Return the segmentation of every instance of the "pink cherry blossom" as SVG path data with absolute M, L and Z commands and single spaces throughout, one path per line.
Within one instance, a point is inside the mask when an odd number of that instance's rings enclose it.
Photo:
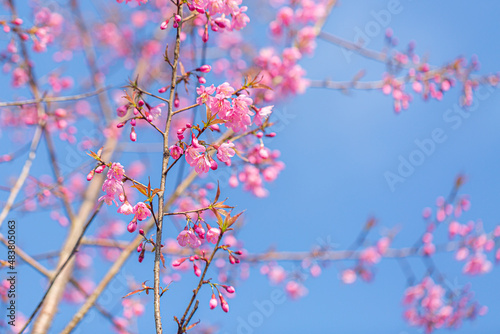
M 108 179 L 114 178 L 116 180 L 121 181 L 125 173 L 124 167 L 119 163 L 112 163 L 112 164 L 108 171 L 107 176 Z
M 133 211 L 137 220 L 141 221 L 151 216 L 151 212 L 145 203 L 141 202 L 139 202 L 134 206 Z
M 235 155 L 235 151 L 233 148 L 235 147 L 234 143 L 228 141 L 222 144 L 221 144 L 217 150 L 217 157 L 220 161 L 228 163 L 229 162 L 230 164 L 231 159 L 229 159 Z
M 169 149 L 171 155 L 173 159 L 179 159 L 182 154 L 184 153 L 181 147 L 180 147 L 176 145 L 171 145 Z
M 134 209 L 131 204 L 127 201 L 125 201 L 119 208 L 117 212 L 122 214 L 129 215 L 134 213 Z
M 206 236 L 206 240 L 211 243 L 214 244 L 216 244 L 219 238 L 221 232 L 219 228 L 211 228 L 207 231 Z

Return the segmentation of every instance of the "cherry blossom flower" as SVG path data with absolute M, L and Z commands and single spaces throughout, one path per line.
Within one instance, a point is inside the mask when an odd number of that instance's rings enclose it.
M 219 228 L 211 228 L 207 231 L 206 236 L 206 240 L 211 243 L 214 244 L 216 244 L 219 238 L 221 232 Z
M 230 163 L 231 159 L 229 159 L 235 155 L 234 145 L 235 147 L 234 143 L 228 141 L 222 144 L 221 144 L 217 150 L 217 157 L 220 161 L 228 163 Z

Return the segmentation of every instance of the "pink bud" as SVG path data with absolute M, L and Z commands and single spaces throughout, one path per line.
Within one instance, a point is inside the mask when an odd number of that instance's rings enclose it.
M 143 263 L 142 262 L 144 259 L 144 251 L 142 252 L 141 253 L 138 258 L 139 263 Z
M 223 286 L 226 290 L 227 292 L 232 294 L 233 292 L 234 294 L 235 290 L 233 286 Z
M 137 248 L 137 252 L 141 252 L 143 249 L 143 245 L 141 242 L 140 244 Z
M 117 126 L 117 128 L 122 128 L 124 125 L 124 123 L 119 123 L 115 126 Z
M 206 83 L 206 79 L 203 77 L 198 77 L 198 82 L 201 84 L 205 84 Z
M 204 32 L 202 36 L 202 40 L 205 44 L 209 39 L 208 28 L 206 27 Z
M 181 265 L 186 259 L 187 258 L 181 258 L 176 260 L 171 264 L 175 267 L 177 267 Z
M 98 166 L 95 170 L 95 172 L 99 174 L 103 172 L 106 166 L 105 165 L 102 165 Z
M 174 21 L 173 26 L 176 30 L 177 29 L 179 25 L 177 24 L 179 23 L 175 22 Z
M 262 138 L 264 134 L 262 134 L 264 133 L 260 131 L 256 133 L 255 136 L 260 139 L 261 138 Z
M 118 107 L 116 111 L 117 111 L 117 115 L 120 117 L 124 117 L 127 113 L 128 109 L 128 106 L 127 105 L 123 105 L 119 107 Z
M 193 264 L 193 266 L 194 272 L 197 277 L 200 277 L 201 275 L 201 269 L 195 264 Z
M 177 22 L 181 22 L 182 20 L 181 16 L 177 14 L 176 16 L 175 14 L 174 20 Z
M 198 72 L 199 71 L 203 73 L 209 73 L 211 70 L 211 66 L 209 65 L 202 65 L 202 66 L 198 68 Z
M 180 100 L 177 98 L 175 98 L 174 101 L 174 105 L 177 109 L 178 108 L 180 104 Z
M 227 303 L 221 294 L 219 292 L 219 298 L 221 303 L 221 307 L 223 311 L 227 313 L 229 311 L 229 307 Z
M 136 121 L 137 123 L 136 119 L 131 119 L 130 122 L 131 126 L 136 126 Z
M 136 230 L 137 226 L 137 225 L 136 221 L 132 221 L 128 224 L 127 229 L 130 233 L 132 233 Z
M 217 300 L 214 293 L 213 295 L 212 293 L 212 296 L 209 303 L 210 309 L 214 309 L 218 304 Z
M 54 112 L 57 117 L 66 117 L 67 115 L 67 114 L 66 110 L 62 108 L 59 108 L 54 111 Z
M 15 25 L 19 25 L 18 26 L 22 24 L 23 22 L 24 21 L 20 18 L 17 18 L 15 19 L 11 22 Z
M 93 170 L 89 172 L 87 176 L 87 181 L 91 181 L 94 175 L 94 170 Z
M 159 93 L 163 93 L 166 92 L 167 88 L 168 87 L 163 87 L 158 90 Z
M 272 138 L 276 136 L 276 134 L 277 133 L 273 132 L 265 135 L 267 136 L 265 137 L 269 137 Z
M 211 160 L 210 163 L 210 167 L 212 170 L 216 170 L 218 167 L 218 165 L 216 161 L 215 160 Z
M 132 126 L 130 136 L 130 140 L 134 142 L 137 140 L 137 136 L 135 132 L 135 130 Z
M 143 229 L 139 229 L 139 234 L 144 236 L 144 230 Z
M 163 30 L 167 29 L 169 21 L 168 19 L 166 20 L 165 21 L 161 23 L 160 28 L 162 30 Z

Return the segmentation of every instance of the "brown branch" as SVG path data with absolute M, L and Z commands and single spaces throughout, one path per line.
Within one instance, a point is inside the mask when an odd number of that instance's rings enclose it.
M 158 196 L 158 218 L 156 236 L 156 241 L 154 265 L 154 313 L 156 332 L 158 334 L 163 334 L 160 309 L 160 299 L 161 295 L 160 280 L 161 247 L 162 241 L 162 230 L 164 218 L 163 214 L 167 172 L 170 155 L 168 147 L 169 137 L 168 139 L 173 112 L 173 108 L 177 78 L 177 70 L 179 62 L 182 25 L 182 22 L 177 28 L 174 53 L 174 58 L 172 68 L 171 82 L 168 107 L 168 113 L 165 128 L 163 142 L 163 157 L 161 174 L 160 189 Z M 181 18 L 183 15 L 183 3 L 177 0 L 177 13 Z
M 212 262 L 216 253 L 219 249 L 219 245 L 224 233 L 220 233 L 219 237 L 212 253 L 209 259 L 206 263 L 204 270 L 201 276 L 196 289 L 194 290 L 190 301 L 178 325 L 178 330 L 177 334 L 182 334 L 186 332 L 186 328 L 189 324 L 189 320 L 191 319 L 194 314 L 196 308 L 194 309 L 189 318 L 188 321 L 185 321 L 186 317 L 204 282 L 204 279 L 208 270 L 208 268 Z
M 202 208 L 191 210 L 179 212 L 164 213 L 164 216 L 179 215 L 184 215 L 190 213 L 195 213 L 205 211 L 210 209 L 210 207 L 205 207 L 203 208 Z
M 196 107 L 200 105 L 197 104 L 192 104 L 194 105 L 191 105 L 187 107 L 183 108 L 173 112 L 172 115 L 175 115 L 184 111 L 186 111 Z
M 133 86 L 132 88 L 137 90 L 138 91 L 143 94 L 145 94 L 158 99 L 167 103 L 168 104 L 170 104 L 170 102 L 169 100 L 156 95 L 149 92 L 137 86 Z
M 37 99 L 19 101 L 9 102 L 0 102 L 0 107 L 15 106 L 22 106 L 32 104 L 56 102 L 62 102 L 73 101 L 83 99 L 97 95 L 111 88 L 112 87 L 104 87 L 99 89 L 92 92 L 75 95 L 70 96 L 54 97 L 45 97 Z
M 35 258 L 26 253 L 23 249 L 16 245 L 16 255 L 20 258 L 26 263 L 32 267 L 37 271 L 46 277 L 50 279 L 55 275 L 45 267 L 38 262 Z M 100 305 L 96 303 L 95 306 L 98 311 L 101 315 L 107 319 L 118 329 L 127 333 L 126 329 L 119 324 L 115 323 L 114 319 L 112 314 L 108 312 L 105 308 Z M 71 278 L 70 282 L 80 293 L 86 297 L 89 295 L 74 278 Z M 8 240 L 0 233 L 0 240 L 6 247 L 10 247 L 9 246 Z M 54 255 L 58 256 L 59 252 L 55 252 Z
M 20 174 L 11 190 L 7 201 L 0 214 L 0 227 L 5 219 L 9 213 L 13 205 L 16 198 L 28 176 L 35 158 L 37 149 L 42 136 L 42 127 L 38 126 L 35 131 L 35 133 L 31 143 L 30 151 L 27 159 L 23 166 Z

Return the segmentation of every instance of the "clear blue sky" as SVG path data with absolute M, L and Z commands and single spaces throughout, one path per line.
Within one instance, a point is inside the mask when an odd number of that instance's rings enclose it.
M 323 240 L 330 240 L 341 249 L 348 247 L 355 238 L 369 215 L 377 216 L 379 224 L 370 237 L 376 240 L 385 229 L 399 225 L 403 228 L 393 243 L 394 247 L 411 246 L 426 226 L 420 217 L 423 207 L 433 206 L 438 195 L 447 195 L 457 174 L 466 173 L 469 180 L 462 190 L 471 196 L 472 208 L 463 219 L 482 219 L 487 232 L 500 222 L 498 208 L 500 181 L 498 149 L 500 142 L 498 134 L 500 93 L 494 91 L 455 129 L 443 119 L 444 113 L 458 103 L 459 91 L 455 88 L 440 101 L 425 102 L 416 97 L 408 110 L 397 115 L 393 112 L 391 99 L 378 91 L 354 91 L 347 95 L 334 91 L 311 89 L 304 95 L 277 106 L 277 111 L 293 115 L 269 146 L 281 150 L 286 169 L 269 188 L 270 196 L 262 201 L 238 190 L 224 189 L 231 202 L 246 210 L 246 225 L 239 235 L 250 252 L 265 251 L 271 244 L 279 250 L 306 251 Z M 338 267 L 332 264 L 320 277 L 307 280 L 308 295 L 298 301 L 278 303 L 258 327 L 247 333 L 350 333 L 399 334 L 420 333 L 419 329 L 409 327 L 402 318 L 401 301 L 407 282 L 395 260 L 384 260 L 377 267 L 374 282 L 344 286 L 338 279 Z M 500 67 L 500 33 L 500 3 L 489 1 L 472 3 L 449 1 L 438 2 L 401 0 L 402 12 L 391 17 L 390 24 L 402 47 L 412 40 L 416 41 L 417 53 L 428 56 L 431 64 L 442 65 L 460 55 L 470 58 L 474 54 L 479 57 L 482 73 L 496 72 Z M 456 333 L 497 333 L 500 328 L 500 293 L 497 287 L 500 276 L 497 268 L 485 276 L 471 277 L 461 275 L 462 264 L 453 260 L 453 253 L 435 256 L 436 263 L 452 285 L 460 287 L 470 282 L 479 302 L 489 307 L 489 313 L 472 323 L 467 322 Z M 221 325 L 221 333 L 237 333 L 241 318 L 247 320 L 258 310 L 256 304 L 270 299 L 275 289 L 254 268 L 249 279 L 237 287 L 237 298 L 230 300 L 230 314 L 208 309 L 209 291 L 204 292 L 197 317 Z M 367 80 L 379 80 L 384 66 L 355 55 L 348 59 L 338 47 L 319 41 L 315 57 L 302 62 L 310 79 L 348 80 L 361 69 L 367 70 Z M 20 224 L 18 231 L 19 245 L 34 253 L 40 251 L 40 244 L 46 250 L 56 250 L 65 233 L 55 222 L 48 221 L 46 211 L 35 214 L 11 214 Z M 342 1 L 332 14 L 324 30 L 352 41 L 357 27 L 362 29 L 374 19 L 371 12 L 387 8 L 388 1 Z M 407 157 L 416 148 L 415 141 L 430 137 L 436 128 L 442 129 L 446 138 L 415 172 L 391 192 L 383 173 L 397 170 L 400 155 Z M 27 267 L 20 268 L 19 303 L 22 313 L 30 314 L 41 295 L 43 281 Z M 195 280 L 191 276 L 168 292 L 164 302 L 164 322 L 168 332 L 174 331 L 172 316 L 181 313 Z M 136 273 L 138 282 L 153 278 L 150 257 L 141 266 L 132 258 L 126 272 Z M 138 321 L 139 333 L 150 333 L 155 329 L 152 314 L 152 297 L 142 296 L 147 302 L 147 314 Z M 106 304 L 110 310 L 121 313 L 119 300 L 126 292 L 122 284 L 114 282 L 117 289 L 107 293 L 114 301 Z M 108 333 L 108 325 L 96 314 L 96 319 L 80 332 Z M 63 327 L 76 307 L 63 307 L 53 327 L 54 334 Z M 42 145 L 41 161 L 35 165 L 35 174 L 50 173 Z M 409 261 L 418 277 L 426 272 L 421 260 L 416 258 Z M 370 40 L 368 48 L 381 49 L 384 37 L 382 32 Z M 14 163 L 0 165 L 2 176 L 19 165 Z M 93 268 L 93 277 L 101 277 L 103 265 Z M 109 84 L 121 85 L 118 74 Z M 1 93 L 1 100 L 10 100 L 12 96 Z M 0 154 L 8 152 L 8 148 L 1 147 Z M 175 235 L 172 227 L 165 235 Z M 152 167 L 158 158 L 150 157 Z M 254 9 L 249 16 L 256 21 Z M 5 142 L 7 133 L 0 138 Z

